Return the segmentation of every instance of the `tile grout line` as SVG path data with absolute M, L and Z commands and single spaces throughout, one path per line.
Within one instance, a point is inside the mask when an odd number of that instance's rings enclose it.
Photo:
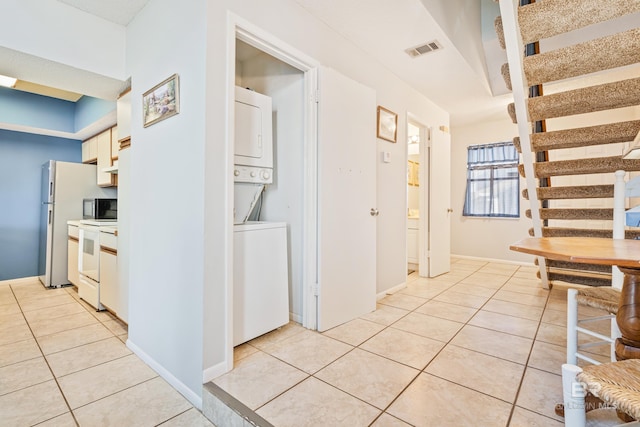
M 41 353 L 42 357 L 48 368 L 65 403 L 71 415 L 75 425 L 79 427 L 79 424 L 59 383 L 42 349 L 31 328 L 31 326 L 25 316 L 21 306 L 20 302 L 16 296 L 11 284 L 10 287 L 18 305 L 21 313 L 29 329 L 38 348 Z M 43 422 L 53 419 L 64 414 L 58 414 L 53 417 L 42 421 Z
M 508 419 L 507 426 L 510 426 L 517 404 L 525 377 L 529 368 L 529 363 L 533 349 L 535 345 L 538 334 L 543 321 L 542 321 L 546 307 L 550 298 L 551 292 L 551 287 L 548 292 L 544 307 L 541 315 L 537 325 L 536 332 L 532 340 L 531 346 L 525 363 L 523 372 L 518 386 L 516 392 L 510 413 Z M 546 415 L 536 411 L 530 411 L 547 418 L 552 419 L 552 418 L 546 416 Z M 528 410 L 526 407 L 522 409 Z
M 393 398 L 378 416 L 370 425 L 370 426 L 383 414 L 387 414 L 396 418 L 395 416 L 387 412 L 388 410 L 397 400 L 416 380 L 422 374 L 432 375 L 426 373 L 425 370 L 438 356 L 450 342 L 467 323 L 464 323 L 462 327 L 445 343 L 427 363 L 407 385 Z M 436 296 L 448 290 L 453 286 L 457 284 L 463 279 L 459 281 L 455 282 L 448 287 L 444 290 L 436 295 Z M 465 277 L 465 278 L 469 277 L 479 270 L 475 270 L 474 272 Z M 422 305 L 411 311 L 412 314 L 414 312 L 423 305 Z M 402 421 L 408 423 L 407 421 L 400 418 L 397 418 Z M 429 299 L 426 303 L 433 299 Z M 390 328 L 393 325 L 389 325 Z
M 106 362 L 64 375 L 59 377 L 55 375 L 46 356 L 81 347 L 84 346 L 109 339 L 114 338 L 121 342 L 115 332 L 105 327 L 112 335 L 112 336 L 100 340 L 94 341 L 76 346 L 63 350 L 45 355 L 36 336 L 34 334 L 29 321 L 24 314 L 25 313 L 22 309 L 20 302 L 13 290 L 12 285 L 9 285 L 16 302 L 20 309 L 20 313 L 25 321 L 34 340 L 41 354 L 41 356 L 46 364 L 63 398 L 76 425 L 76 426 L 80 426 L 75 416 L 74 410 L 71 408 L 66 396 L 57 379 L 98 366 L 103 365 L 114 360 L 118 360 L 131 355 L 131 354 L 119 357 Z M 158 377 L 157 372 L 154 377 L 136 384 L 130 386 L 106 396 L 78 407 L 78 409 L 118 393 L 156 378 Z M 77 304 L 90 314 L 91 314 L 95 321 L 104 326 L 102 321 L 92 314 L 89 309 L 82 304 L 66 291 L 74 300 L 73 303 Z M 31 311 L 50 309 L 56 309 L 54 308 L 66 304 L 60 304 L 55 306 L 43 307 Z M 92 325 L 84 325 L 82 326 L 68 329 L 56 332 L 57 333 L 65 332 Z M 64 414 L 58 414 L 58 415 L 38 423 L 39 424 L 46 422 Z M 56 333 L 44 335 L 42 337 L 53 335 Z M 60 316 L 53 319 L 61 318 L 65 316 Z M 30 361 L 37 358 L 29 359 Z M 83 312 L 78 312 L 78 314 Z M 29 388 L 26 387 L 22 389 Z M 166 420 L 162 422 L 169 421 Z M 51 380 L 47 380 L 46 382 Z M 28 387 L 34 386 L 32 385 Z
M 421 373 L 426 373 L 425 371 L 428 367 L 448 345 L 456 346 L 450 343 L 466 325 L 470 325 L 470 321 L 485 307 L 488 302 L 492 300 L 499 291 L 509 284 L 509 281 L 515 278 L 520 267 L 516 268 L 510 275 L 506 275 L 506 280 L 497 288 L 486 288 L 494 290 L 482 305 L 477 308 L 473 307 L 468 307 L 475 310 L 474 314 L 464 322 L 459 322 L 462 326 L 442 347 L 421 370 L 367 350 L 360 347 L 387 329 L 398 329 L 393 327 L 393 324 L 412 313 L 424 314 L 416 311 L 422 306 L 453 287 L 460 284 L 464 280 L 472 275 L 481 271 L 485 264 L 461 278 L 457 281 L 450 284 L 444 289 L 429 298 L 423 298 L 424 302 L 417 307 L 411 310 L 407 310 L 403 308 L 382 303 L 381 305 L 406 310 L 403 315 L 390 324 L 384 324 L 365 319 L 363 320 L 383 326 L 382 329 L 352 348 L 346 353 L 325 365 L 310 375 L 295 366 L 277 357 L 262 349 L 249 345 L 259 351 L 277 359 L 286 364 L 307 374 L 307 376 L 302 380 L 271 399 L 256 409 L 257 410 L 263 407 L 267 404 L 293 388 L 310 377 L 313 377 L 329 386 L 377 409 L 377 407 L 319 378 L 315 377 L 316 374 L 328 366 L 344 357 L 358 348 L 366 352 L 413 369 L 417 369 L 418 373 L 407 385 L 378 415 L 373 421 L 374 422 L 385 413 L 397 420 L 398 418 L 386 412 L 386 411 L 406 389 L 419 377 Z M 536 332 L 532 338 L 525 337 L 515 334 L 506 332 L 498 331 L 480 326 L 475 327 L 503 333 L 514 336 L 531 340 L 531 345 L 524 365 L 513 361 L 496 357 L 498 359 L 503 360 L 523 366 L 523 373 L 517 390 L 513 402 L 504 401 L 504 400 L 480 391 L 480 393 L 495 399 L 502 401 L 511 405 L 511 410 L 509 414 L 508 423 L 510 423 L 524 377 L 527 370 L 533 347 L 535 343 L 550 294 L 549 292 L 546 296 L 545 304 L 542 308 L 542 312 L 538 318 Z M 479 391 L 446 379 L 442 379 L 473 391 L 477 392 Z M 496 312 L 495 313 L 516 318 L 522 317 Z M 528 306 L 528 304 L 519 304 L 505 299 L 504 302 Z M 344 341 L 328 336 L 327 337 L 344 343 Z M 539 296 L 527 293 L 523 292 L 524 295 Z M 481 354 L 488 354 L 477 351 L 468 349 Z M 404 294 L 410 296 L 417 297 L 416 295 Z M 452 304 L 452 303 L 444 301 L 442 303 Z M 536 413 L 544 417 L 544 414 Z M 441 318 L 447 320 L 452 319 Z M 415 335 L 421 336 L 419 333 Z M 410 333 L 409 331 L 402 331 Z M 491 357 L 496 356 L 487 355 Z M 486 310 L 490 312 L 494 311 Z M 345 343 L 349 345 L 353 344 Z M 438 316 L 433 316 L 439 318 Z

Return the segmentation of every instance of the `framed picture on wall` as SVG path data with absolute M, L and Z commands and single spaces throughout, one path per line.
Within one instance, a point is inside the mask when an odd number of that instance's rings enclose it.
M 396 142 L 397 132 L 397 121 L 398 117 L 397 114 L 381 106 L 377 106 L 377 137 L 394 143 Z
M 143 94 L 143 124 L 145 128 L 149 126 L 179 113 L 179 78 L 178 74 L 174 74 L 165 80 Z

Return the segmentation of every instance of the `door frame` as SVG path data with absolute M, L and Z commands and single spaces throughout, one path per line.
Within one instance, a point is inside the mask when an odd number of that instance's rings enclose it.
M 317 203 L 318 196 L 317 145 L 317 84 L 319 63 L 315 60 L 253 24 L 230 12 L 227 21 L 227 89 L 226 93 L 227 111 L 227 137 L 225 143 L 225 151 L 227 155 L 227 171 L 232 171 L 234 166 L 234 130 L 235 110 L 236 38 L 296 68 L 304 73 L 304 97 L 305 101 L 304 126 L 304 150 L 303 169 L 304 173 L 303 238 L 303 278 L 302 289 L 303 299 L 302 310 L 303 326 L 313 330 L 317 329 L 317 317 L 316 294 L 318 274 L 317 264 L 318 254 L 317 242 L 318 232 Z M 225 268 L 225 306 L 226 320 L 225 365 L 228 372 L 233 368 L 233 227 L 234 180 L 228 178 L 225 199 L 227 204 L 225 250 L 227 262 Z
M 418 273 L 420 277 L 429 277 L 429 250 L 428 246 L 429 238 L 429 199 L 427 193 L 430 189 L 430 175 L 427 170 L 430 166 L 429 162 L 430 158 L 430 154 L 429 150 L 431 138 L 431 128 L 425 124 L 414 115 L 408 112 L 406 125 L 408 135 L 408 130 L 409 124 L 419 128 L 419 160 L 420 164 L 419 171 L 419 180 L 422 189 L 419 193 L 419 201 L 418 240 Z M 408 161 L 408 148 L 407 146 L 406 155 Z M 404 211 L 408 211 L 408 198 L 407 205 Z M 405 182 L 406 189 L 409 182 Z

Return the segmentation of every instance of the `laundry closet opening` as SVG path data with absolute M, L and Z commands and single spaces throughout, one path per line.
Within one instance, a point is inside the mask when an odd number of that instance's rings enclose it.
M 241 40 L 236 38 L 235 84 L 236 88 L 234 158 L 234 287 L 233 346 L 238 345 L 287 323 L 289 319 L 303 324 L 304 161 L 305 121 L 305 76 L 304 72 Z

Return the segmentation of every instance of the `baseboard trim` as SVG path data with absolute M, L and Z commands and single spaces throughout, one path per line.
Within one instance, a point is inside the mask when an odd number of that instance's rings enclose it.
M 227 366 L 226 362 L 221 362 L 208 368 L 203 371 L 203 385 L 222 375 L 228 372 L 229 370 Z
M 289 316 L 291 320 L 297 323 L 302 324 L 303 322 L 303 317 L 300 315 L 290 312 L 290 314 Z
M 199 410 L 202 410 L 202 397 L 197 394 L 183 383 L 145 352 L 131 341 L 130 339 L 127 339 L 126 346 L 138 356 L 144 362 L 148 365 L 165 380 L 189 401 L 193 405 Z
M 38 276 L 34 276 L 30 277 L 27 277 L 12 279 L 0 281 L 0 286 L 3 285 L 16 284 L 14 285 L 29 283 L 35 281 L 39 281 Z
M 376 295 L 376 301 L 378 301 L 383 298 L 390 294 L 393 294 L 407 287 L 407 282 L 402 282 L 404 283 L 399 284 L 388 289 Z
M 498 263 L 515 265 L 526 266 L 535 266 L 534 262 L 526 262 L 498 259 L 479 257 L 461 255 L 451 254 L 451 258 L 467 259 L 472 260 Z

